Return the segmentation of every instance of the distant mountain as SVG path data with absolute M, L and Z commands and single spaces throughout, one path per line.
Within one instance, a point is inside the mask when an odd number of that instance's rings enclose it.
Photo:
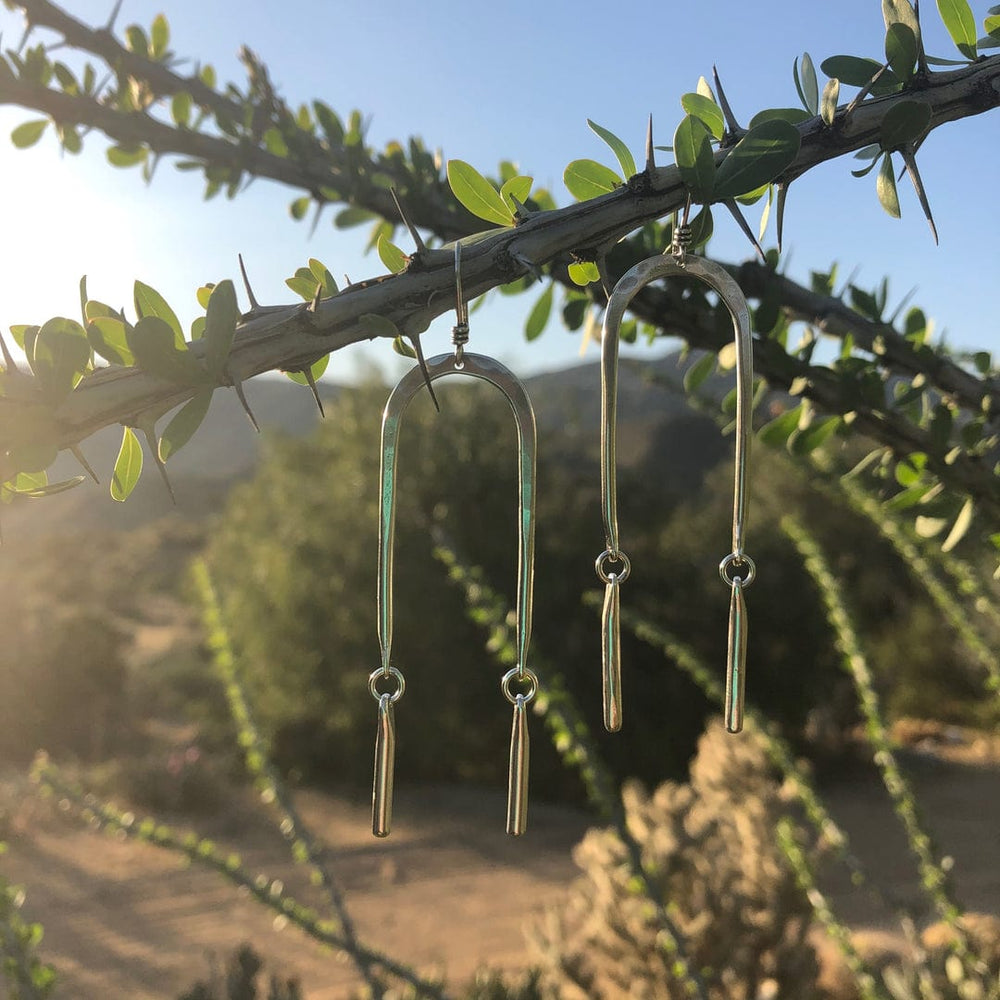
M 652 362 L 621 361 L 619 391 L 619 461 L 623 467 L 649 468 L 670 492 L 688 492 L 706 471 L 728 452 L 729 444 L 712 420 L 691 410 L 682 394 L 664 386 L 680 386 L 684 368 L 677 353 Z M 30 538 L 53 533 L 62 527 L 128 529 L 171 513 L 175 509 L 154 467 L 146 467 L 139 485 L 125 505 L 111 500 L 107 486 L 120 444 L 122 431 L 118 427 L 106 429 L 83 443 L 83 452 L 103 482 L 99 485 L 89 482 L 60 496 L 14 504 L 0 511 L 5 537 Z M 177 512 L 188 520 L 219 510 L 232 484 L 252 473 L 260 454 L 261 438 L 254 433 L 233 391 L 216 392 L 208 417 L 191 442 L 170 461 L 169 473 L 178 498 Z M 540 438 L 556 459 L 596 468 L 600 437 L 600 365 L 593 362 L 525 380 L 535 408 Z M 283 379 L 263 376 L 246 384 L 247 397 L 262 429 L 301 435 L 313 430 L 319 417 L 310 392 Z M 62 455 L 50 474 L 50 481 L 76 476 L 81 471 L 72 456 Z M 728 389 L 724 379 L 715 382 L 708 394 L 720 397 Z M 342 388 L 321 383 L 322 394 L 331 401 Z

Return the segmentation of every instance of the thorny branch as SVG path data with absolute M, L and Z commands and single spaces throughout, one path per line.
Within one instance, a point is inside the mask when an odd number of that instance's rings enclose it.
M 94 98 L 21 83 L 8 74 L 0 74 L 0 102 L 37 110 L 59 122 L 98 130 L 121 144 L 145 144 L 157 155 L 174 154 L 308 191 L 319 202 L 334 197 L 394 220 L 397 214 L 389 192 L 366 177 L 376 169 L 396 179 L 412 222 L 443 240 L 468 239 L 463 258 L 463 279 L 469 298 L 570 257 L 597 260 L 628 233 L 683 206 L 688 195 L 675 167 L 648 168 L 608 195 L 553 211 L 524 213 L 516 226 L 472 235 L 481 224 L 453 202 L 441 178 L 416 180 L 402 162 L 378 156 L 350 169 L 308 134 L 294 155 L 280 156 L 266 149 L 256 136 L 206 133 L 159 121 L 147 110 L 123 114 Z M 331 351 L 393 330 L 414 339 L 453 304 L 453 254 L 446 246 L 415 252 L 405 272 L 356 283 L 309 309 L 301 305 L 253 306 L 242 318 L 229 356 L 228 375 L 232 384 L 268 370 L 301 368 Z M 195 387 L 165 381 L 135 368 L 109 367 L 90 374 L 53 410 L 29 376 L 13 373 L 0 377 L 0 479 L 7 478 L 10 449 L 42 440 L 68 449 L 102 427 L 157 417 L 192 396 Z M 1000 106 L 1000 59 L 997 55 L 953 71 L 921 76 L 918 86 L 838 112 L 831 128 L 818 117 L 799 125 L 800 152 L 781 180 L 790 181 L 818 164 L 878 142 L 884 117 L 902 100 L 919 100 L 931 108 L 930 128 Z M 923 376 L 972 411 L 996 414 L 999 390 L 931 351 L 917 349 L 886 325 L 869 323 L 837 300 L 817 295 L 763 266 L 751 262 L 734 270 L 749 297 L 775 296 L 788 313 L 838 337 L 850 332 L 860 347 L 880 354 L 885 366 Z M 976 496 L 1000 517 L 1000 485 L 990 469 L 967 455 L 947 463 L 933 455 L 926 432 L 890 410 L 856 405 L 829 371 L 792 358 L 776 344 L 759 339 L 755 345 L 756 370 L 775 386 L 787 387 L 806 370 L 804 395 L 828 412 L 855 414 L 855 426 L 900 455 L 921 449 L 946 483 Z M 116 73 L 140 80 L 154 96 L 186 92 L 208 113 L 240 122 L 247 108 L 233 97 L 217 93 L 196 77 L 182 77 L 167 65 L 127 51 L 108 30 L 88 28 L 46 0 L 21 0 L 29 24 L 53 30 L 69 44 L 104 60 Z M 659 328 L 682 334 L 694 348 L 719 349 L 718 327 L 671 313 L 672 298 L 650 289 L 634 301 L 637 316 Z M 287 126 L 291 112 L 269 93 L 269 112 L 278 125 Z

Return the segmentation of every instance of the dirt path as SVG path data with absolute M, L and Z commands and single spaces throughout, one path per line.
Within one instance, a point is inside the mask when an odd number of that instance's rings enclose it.
M 533 803 L 528 835 L 516 842 L 503 833 L 505 803 L 501 793 L 450 789 L 400 791 L 391 838 L 383 842 L 371 838 L 368 803 L 304 793 L 299 807 L 330 845 L 361 937 L 373 946 L 427 971 L 443 971 L 455 983 L 485 964 L 512 969 L 527 964 L 523 930 L 527 920 L 558 900 L 576 872 L 569 852 L 589 823 L 581 812 Z M 242 941 L 250 941 L 274 969 L 300 976 L 308 1000 L 340 1000 L 358 980 L 351 970 L 293 928 L 277 929 L 271 915 L 208 871 L 184 867 L 175 856 L 141 844 L 121 842 L 80 829 L 48 823 L 15 840 L 3 862 L 4 874 L 28 888 L 27 915 L 45 924 L 44 956 L 59 968 L 62 1000 L 172 1000 L 208 971 L 208 956 L 224 957 Z M 1000 769 L 909 754 L 908 764 L 929 830 L 941 851 L 954 857 L 955 894 L 966 908 L 1000 914 Z M 828 790 L 827 801 L 850 832 L 854 849 L 882 888 L 909 902 L 920 900 L 915 871 L 877 778 L 867 771 L 841 780 Z M 197 825 L 221 844 L 236 842 L 250 870 L 262 871 L 307 894 L 300 872 L 287 863 L 283 840 L 256 820 L 228 816 Z M 856 927 L 891 927 L 891 912 L 841 878 L 831 878 L 826 886 L 839 914 Z

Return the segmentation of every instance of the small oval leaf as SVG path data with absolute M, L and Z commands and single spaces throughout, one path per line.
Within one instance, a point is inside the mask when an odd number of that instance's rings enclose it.
M 580 159 L 571 162 L 564 171 L 564 183 L 567 189 L 578 201 L 585 201 L 609 193 L 622 185 L 622 181 L 618 174 L 606 166 L 589 159 Z
M 725 122 L 722 111 L 713 99 L 700 93 L 688 93 L 681 96 L 681 105 L 685 112 L 703 122 L 715 139 L 721 139 L 724 133 Z
M 164 320 L 174 333 L 176 346 L 182 350 L 184 343 L 184 337 L 180 322 L 171 307 L 156 290 L 140 281 L 136 280 L 134 284 L 134 304 L 138 318 L 149 316 L 156 316 Z
M 900 218 L 900 209 L 897 190 L 891 157 L 886 153 L 878 174 L 876 184 L 877 195 L 883 208 L 891 217 Z
M 967 0 L 937 0 L 937 7 L 943 23 L 956 46 L 963 55 L 972 60 L 977 59 L 977 30 L 974 16 Z
M 827 126 L 832 126 L 834 122 L 839 99 L 840 83 L 836 78 L 829 79 L 823 89 L 821 100 L 820 112 L 822 119 Z
M 693 200 L 704 204 L 712 200 L 716 179 L 716 170 L 710 130 L 701 119 L 689 114 L 679 123 L 674 136 L 674 156 L 682 180 L 689 191 Z
M 213 390 L 207 389 L 198 393 L 180 408 L 167 425 L 159 441 L 158 450 L 160 461 L 165 462 L 190 440 L 201 424 L 207 414 L 213 395 Z
M 546 327 L 551 311 L 553 300 L 553 287 L 550 283 L 532 308 L 527 319 L 525 329 L 525 339 L 530 342 L 538 338 Z
M 636 174 L 636 166 L 631 153 L 622 140 L 608 130 L 587 119 L 587 123 L 591 130 L 606 142 L 615 154 L 625 179 Z
M 718 199 L 731 198 L 773 181 L 794 161 L 799 151 L 801 140 L 799 132 L 793 125 L 779 119 L 764 123 L 749 130 L 717 168 L 714 197 Z
M 208 372 L 217 379 L 221 374 L 228 358 L 240 313 L 233 282 L 227 279 L 215 286 L 208 302 L 205 327 L 202 335 L 206 345 L 205 360 Z
M 112 498 L 120 502 L 124 502 L 133 490 L 141 473 L 143 461 L 142 449 L 138 438 L 130 427 L 125 427 L 119 453 L 114 468 L 110 489 Z
M 43 119 L 26 122 L 14 128 L 11 134 L 11 141 L 16 148 L 25 149 L 35 145 L 41 138 L 48 124 L 48 119 Z
M 396 274 L 404 272 L 410 260 L 405 253 L 382 234 L 379 237 L 377 244 L 377 252 L 381 261 L 391 273 Z
M 840 79 L 842 85 L 858 87 L 865 87 L 882 68 L 882 64 L 873 59 L 844 55 L 837 55 L 824 60 L 820 67 L 828 77 Z M 886 69 L 872 89 L 873 94 L 879 95 L 898 89 L 899 81 L 890 69 Z
M 910 80 L 915 70 L 918 52 L 918 46 L 916 36 L 913 31 L 908 25 L 898 22 L 890 25 L 885 35 L 885 51 L 886 59 L 895 75 L 904 83 Z
M 532 177 L 516 175 L 507 179 L 502 186 L 500 192 L 501 197 L 512 213 L 516 216 L 518 209 L 516 202 L 524 205 L 529 197 L 533 181 Z
M 474 215 L 487 221 L 504 226 L 512 225 L 514 221 L 513 215 L 494 186 L 472 166 L 465 162 L 457 159 L 447 161 L 447 177 L 453 193 L 459 202 Z

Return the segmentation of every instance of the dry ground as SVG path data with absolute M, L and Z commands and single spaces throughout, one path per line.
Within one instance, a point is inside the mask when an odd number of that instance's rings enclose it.
M 569 852 L 589 823 L 583 812 L 532 803 L 528 835 L 516 841 L 503 834 L 505 803 L 501 791 L 399 789 L 393 833 L 385 842 L 371 838 L 368 802 L 308 793 L 299 796 L 301 810 L 329 845 L 362 938 L 404 962 L 444 971 L 456 982 L 485 964 L 514 969 L 528 964 L 524 926 L 547 905 L 557 903 L 575 871 Z M 351 970 L 290 926 L 279 930 L 261 907 L 209 872 L 182 866 L 176 857 L 143 844 L 120 842 L 71 825 L 27 818 L 2 863 L 5 876 L 27 887 L 26 915 L 45 924 L 44 957 L 58 967 L 61 985 L 57 997 L 76 1000 L 172 1000 L 208 971 L 210 955 L 224 956 L 242 941 L 251 941 L 271 967 L 300 976 L 308 1000 L 344 998 L 357 981 Z M 1000 914 L 1000 766 L 958 739 L 952 746 L 926 745 L 905 755 L 927 825 L 941 851 L 955 858 L 955 893 L 967 909 Z M 827 788 L 829 805 L 849 831 L 856 852 L 882 888 L 911 903 L 921 898 L 906 847 L 876 776 L 860 770 Z M 235 810 L 197 824 L 204 834 L 238 846 L 249 868 L 301 887 L 302 874 L 287 863 L 284 842 L 251 813 Z M 839 914 L 856 928 L 891 927 L 891 916 L 845 880 L 833 877 L 826 886 Z

